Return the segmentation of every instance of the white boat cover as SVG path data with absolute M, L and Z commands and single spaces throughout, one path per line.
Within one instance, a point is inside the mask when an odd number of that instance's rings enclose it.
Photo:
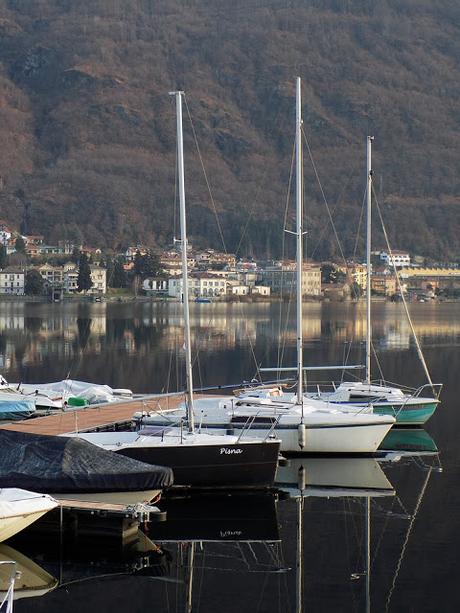
M 54 499 L 47 495 L 39 493 L 33 492 L 18 488 L 2 488 L 0 491 L 0 520 L 4 520 L 10 517 L 13 517 L 50 510 L 56 507 L 58 504 Z
M 64 402 L 68 397 L 78 397 L 83 399 L 89 404 L 94 404 L 118 401 L 120 400 L 120 395 L 115 393 L 110 386 L 75 380 L 66 379 L 58 382 L 31 384 L 20 384 L 19 389 L 23 394 L 33 394 L 38 391 L 39 394 L 44 395 L 52 399 L 62 398 Z

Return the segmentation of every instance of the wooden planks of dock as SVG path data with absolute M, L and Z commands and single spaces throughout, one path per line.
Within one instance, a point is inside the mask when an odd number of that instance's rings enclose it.
M 56 412 L 47 416 L 34 418 L 2 425 L 0 428 L 10 430 L 47 435 L 58 435 L 102 429 L 115 428 L 117 425 L 130 422 L 133 414 L 137 411 L 155 411 L 173 409 L 177 408 L 184 400 L 184 394 L 174 396 L 153 396 L 141 399 L 107 404 Z

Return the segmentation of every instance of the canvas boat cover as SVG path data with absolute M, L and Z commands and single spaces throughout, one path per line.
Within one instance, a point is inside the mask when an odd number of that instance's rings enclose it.
M 52 492 L 59 493 L 139 491 L 163 488 L 173 484 L 173 474 L 170 468 L 146 464 L 98 447 L 84 440 L 68 437 L 39 435 L 14 431 L 0 430 L 0 488 L 13 487 L 44 493 Z
M 114 392 L 114 391 L 109 385 L 98 384 L 68 379 L 50 383 L 28 384 L 21 383 L 18 387 L 23 394 L 33 394 L 37 392 L 51 398 L 55 398 L 59 397 L 64 400 L 71 396 L 83 398 L 89 404 L 94 404 L 118 401 L 121 399 Z
M 33 414 L 36 410 L 34 399 L 25 398 L 19 393 L 8 393 L 0 390 L 0 420 L 8 420 L 23 419 Z

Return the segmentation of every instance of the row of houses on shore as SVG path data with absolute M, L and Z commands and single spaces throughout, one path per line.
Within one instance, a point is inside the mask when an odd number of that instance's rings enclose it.
M 295 265 L 291 262 L 272 264 L 263 268 L 226 268 L 217 270 L 191 271 L 189 276 L 191 296 L 195 298 L 211 298 L 282 295 L 294 294 L 296 283 Z M 302 275 L 302 290 L 304 295 L 316 298 L 323 296 L 333 299 L 342 299 L 353 295 L 352 287 L 355 283 L 360 289 L 360 293 L 366 293 L 367 273 L 363 265 L 349 265 L 346 273 L 338 265 L 337 270 L 342 273 L 342 282 L 322 283 L 321 265 L 309 263 L 305 265 Z M 400 268 L 399 278 L 403 291 L 435 293 L 439 290 L 452 289 L 460 289 L 460 268 L 416 268 Z M 57 291 L 68 294 L 77 293 L 78 266 L 71 262 L 61 266 L 46 264 L 32 267 L 42 276 L 45 291 Z M 168 276 L 162 273 L 160 276 L 143 279 L 141 287 L 147 295 L 166 296 L 177 299 L 181 299 L 183 292 L 181 275 L 176 274 Z M 28 268 L 8 267 L 0 271 L 0 294 L 24 295 Z M 371 279 L 371 290 L 374 295 L 391 296 L 399 293 L 399 287 L 395 274 L 388 270 L 373 272 Z M 107 278 L 107 270 L 102 266 L 90 265 L 92 288 L 86 293 L 104 295 L 111 280 Z
M 78 277 L 78 266 L 70 262 L 62 266 L 54 266 L 47 264 L 33 267 L 33 269 L 39 272 L 44 282 L 44 288 L 46 291 L 53 290 L 72 294 L 78 291 L 77 285 Z M 0 271 L 0 294 L 19 295 L 24 295 L 26 282 L 27 269 L 15 267 L 7 267 Z M 105 294 L 107 290 L 107 272 L 105 268 L 91 265 L 90 268 L 92 286 L 88 293 L 92 294 L 101 295 Z

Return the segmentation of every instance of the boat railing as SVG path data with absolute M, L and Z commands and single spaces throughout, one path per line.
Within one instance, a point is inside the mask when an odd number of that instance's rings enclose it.
M 399 383 L 393 382 L 382 378 L 380 379 L 372 380 L 370 384 L 386 387 L 392 387 L 399 388 L 403 392 L 408 394 L 412 394 L 416 392 L 418 388 L 402 385 Z
M 0 565 L 3 566 L 10 567 L 10 573 L 6 581 L 6 586 L 5 595 L 0 603 L 0 611 L 7 613 L 13 613 L 14 588 L 15 580 L 19 577 L 20 573 L 16 569 L 16 562 L 7 560 L 3 561 L 0 561 Z
M 394 414 L 396 418 L 405 408 L 408 403 L 412 400 L 419 397 L 425 388 L 429 388 L 433 393 L 434 399 L 438 400 L 443 386 L 443 384 L 437 384 L 427 383 L 414 390 L 412 394 L 407 396 L 404 402 Z
M 238 437 L 237 441 L 240 442 L 243 436 L 249 432 L 250 433 L 251 428 L 256 421 L 259 416 L 262 415 L 266 418 L 266 411 L 262 412 L 262 411 L 249 416 L 244 424 Z M 268 429 L 266 434 L 262 440 L 267 441 L 274 433 L 274 431 L 280 420 L 280 416 L 274 416 L 272 419 L 271 427 Z
M 427 383 L 417 388 L 413 394 L 413 397 L 416 398 L 420 396 L 422 392 L 426 389 L 428 389 L 432 391 L 434 397 L 438 400 L 443 387 L 443 384 L 439 383 Z

